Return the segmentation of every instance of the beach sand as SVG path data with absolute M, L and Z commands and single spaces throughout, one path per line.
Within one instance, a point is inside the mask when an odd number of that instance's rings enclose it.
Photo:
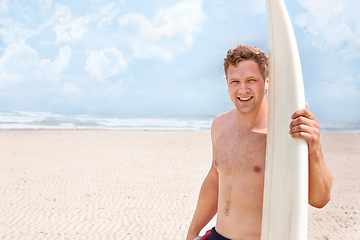
M 0 131 L 0 239 L 147 239 L 156 240 L 161 239 L 184 240 L 192 217 L 201 184 L 211 164 L 211 145 L 210 132 L 114 131 L 92 130 L 38 130 L 34 131 Z M 350 133 L 322 133 L 323 150 L 327 163 L 333 174 L 334 184 L 331 202 L 324 208 L 320 210 L 309 207 L 309 239 L 360 239 L 360 134 Z

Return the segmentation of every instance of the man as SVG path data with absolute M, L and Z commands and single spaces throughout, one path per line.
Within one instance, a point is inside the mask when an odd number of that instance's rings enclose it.
M 230 97 L 236 108 L 220 115 L 214 119 L 211 131 L 213 150 L 213 158 L 212 165 L 201 187 L 197 206 L 190 226 L 188 231 L 187 240 L 192 240 L 197 237 L 202 228 L 217 214 L 216 226 L 212 230 L 208 240 L 220 239 L 245 240 L 261 239 L 262 208 L 263 202 L 264 177 L 268 107 L 266 97 L 266 93 L 268 89 L 268 58 L 261 50 L 255 47 L 238 45 L 235 49 L 229 50 L 224 62 L 225 73 Z M 332 176 L 325 163 L 321 150 L 319 129 L 317 120 L 308 108 L 293 113 L 289 133 L 294 138 L 305 139 L 308 145 L 309 171 L 309 204 L 320 209 L 328 203 L 332 186 Z

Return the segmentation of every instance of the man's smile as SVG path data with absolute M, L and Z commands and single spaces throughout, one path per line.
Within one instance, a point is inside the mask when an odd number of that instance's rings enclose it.
M 243 102 L 248 101 L 249 101 L 254 97 L 250 96 L 252 97 L 238 97 L 239 100 Z

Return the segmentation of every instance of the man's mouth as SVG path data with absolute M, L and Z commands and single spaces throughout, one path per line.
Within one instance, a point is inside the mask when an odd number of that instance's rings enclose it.
M 250 101 L 253 97 L 252 96 L 250 97 L 238 97 L 238 99 L 242 102 Z

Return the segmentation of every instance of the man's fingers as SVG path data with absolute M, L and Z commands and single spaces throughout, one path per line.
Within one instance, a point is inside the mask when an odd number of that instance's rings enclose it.
M 309 126 L 302 124 L 298 125 L 296 125 L 290 128 L 290 134 L 298 133 L 300 132 L 309 133 L 309 134 L 313 132 L 312 128 Z
M 306 102 L 306 109 L 301 109 L 297 111 L 291 116 L 292 120 L 289 127 L 290 129 L 289 134 L 290 132 L 291 137 L 296 138 L 303 139 L 308 143 L 309 151 L 309 152 L 314 151 L 320 146 L 320 135 L 319 126 L 317 120 L 317 119 L 313 113 L 309 110 L 309 106 Z
M 311 136 L 312 135 L 306 132 L 294 132 L 289 135 L 293 138 L 297 138 L 304 139 L 307 143 L 309 138 L 310 139 Z
M 301 109 L 295 112 L 291 117 L 293 119 L 295 119 L 299 117 L 304 117 L 317 121 L 317 120 L 313 113 L 309 110 L 308 105 L 306 109 Z
M 310 119 L 306 117 L 302 116 L 296 118 L 292 121 L 291 121 L 290 125 L 290 129 L 298 125 L 306 125 L 312 127 L 318 128 L 318 124 L 316 120 Z

